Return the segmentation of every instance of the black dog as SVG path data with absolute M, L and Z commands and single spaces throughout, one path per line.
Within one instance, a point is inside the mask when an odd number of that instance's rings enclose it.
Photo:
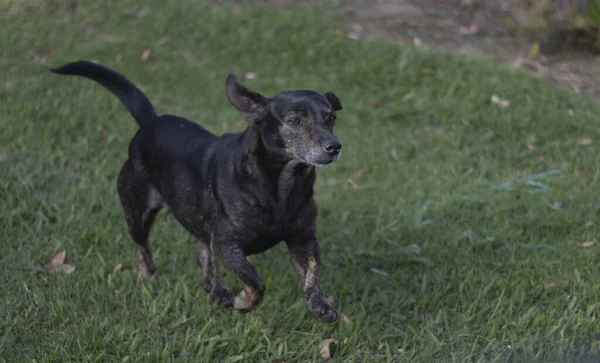
M 244 87 L 230 73 L 226 82 L 226 96 L 249 125 L 243 133 L 216 136 L 193 122 L 171 115 L 158 116 L 147 97 L 135 86 L 121 75 L 100 65 L 80 60 L 51 71 L 59 74 L 84 76 L 97 82 L 115 94 L 141 126 L 129 145 L 129 158 L 124 164 L 118 178 L 118 190 L 131 235 L 137 245 L 138 267 L 138 282 L 158 272 L 153 261 L 148 237 L 153 220 L 163 203 L 169 207 L 177 220 L 200 241 L 198 259 L 204 274 L 204 288 L 213 300 L 222 306 L 248 311 L 260 303 L 265 291 L 265 283 L 245 256 L 263 252 L 285 239 L 292 260 L 301 277 L 308 308 L 313 315 L 324 322 L 336 321 L 338 314 L 327 301 L 320 285 L 319 264 L 319 246 L 315 235 L 317 207 L 313 197 L 315 166 L 325 166 L 339 159 L 341 146 L 333 133 L 336 112 L 343 109 L 337 96 L 330 92 L 323 94 L 307 90 L 282 92 L 269 99 Z M 244 284 L 243 290 L 235 297 L 218 275 L 217 258 Z

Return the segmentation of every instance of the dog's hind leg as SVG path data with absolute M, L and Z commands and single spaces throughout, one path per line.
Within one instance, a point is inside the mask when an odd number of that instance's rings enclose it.
M 198 257 L 198 261 L 202 268 L 204 279 L 203 288 L 209 295 L 212 300 L 221 306 L 226 307 L 233 307 L 233 295 L 227 287 L 219 275 L 218 271 L 218 267 L 215 255 L 212 251 L 210 246 L 199 240 L 198 243 L 199 250 Z
M 131 160 L 127 160 L 123 166 L 118 178 L 118 191 L 129 229 L 130 234 L 137 245 L 137 257 L 138 263 L 137 280 L 139 283 L 158 272 L 153 260 L 150 243 L 148 238 L 151 227 L 155 217 L 162 205 L 162 199 L 159 194 L 149 181 L 142 166 Z

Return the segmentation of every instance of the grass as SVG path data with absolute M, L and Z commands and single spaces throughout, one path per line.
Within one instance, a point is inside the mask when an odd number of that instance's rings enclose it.
M 0 290 L 0 358 L 7 362 L 162 361 L 271 362 L 282 357 L 292 362 L 319 361 L 319 341 L 329 338 L 349 341 L 336 347 L 335 361 L 352 362 L 391 361 L 398 362 L 578 362 L 598 356 L 600 324 L 600 244 L 582 248 L 576 243 L 599 238 L 600 107 L 588 97 L 569 93 L 523 73 L 473 58 L 369 40 L 353 41 L 342 34 L 331 8 L 294 7 L 283 11 L 252 6 L 213 6 L 189 0 L 174 2 L 128 0 L 115 2 L 81 1 L 75 14 L 29 1 L 8 3 L 0 12 L 0 150 Z M 135 248 L 128 236 L 116 192 L 116 177 L 137 126 L 114 97 L 90 80 L 55 77 L 43 68 L 79 59 L 94 59 L 126 75 L 144 90 L 160 112 L 189 117 L 217 133 L 241 130 L 239 116 L 223 96 L 226 73 L 257 73 L 246 85 L 268 95 L 280 90 L 306 88 L 336 92 L 346 108 L 338 114 L 337 132 L 345 151 L 338 164 L 319 171 L 315 195 L 320 206 L 319 233 L 322 247 L 324 288 L 351 323 L 321 324 L 307 314 L 298 280 L 282 245 L 252 260 L 267 282 L 267 296 L 261 308 L 247 315 L 213 307 L 200 287 L 201 272 L 195 261 L 196 244 L 168 212 L 161 213 L 152 234 L 156 261 L 163 274 L 155 287 L 135 285 Z M 67 262 L 77 265 L 76 273 L 64 276 L 46 273 L 41 266 L 61 249 L 67 249 Z M 506 109 L 489 102 L 494 94 L 511 101 Z M 347 179 L 360 168 L 367 168 L 354 187 Z M 143 61 L 140 54 L 149 47 L 151 56 Z M 123 270 L 112 271 L 121 262 Z

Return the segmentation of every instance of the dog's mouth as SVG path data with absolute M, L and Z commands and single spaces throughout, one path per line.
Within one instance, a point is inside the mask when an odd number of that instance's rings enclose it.
M 329 156 L 321 158 L 310 158 L 310 153 L 307 158 L 302 158 L 304 162 L 312 166 L 319 167 L 327 167 L 339 160 L 341 156 L 341 152 L 334 156 Z

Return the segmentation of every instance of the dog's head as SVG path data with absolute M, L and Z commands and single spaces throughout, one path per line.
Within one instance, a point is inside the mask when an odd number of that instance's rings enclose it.
M 248 89 L 237 82 L 235 76 L 230 74 L 227 80 L 226 91 L 227 97 L 234 107 L 239 111 L 249 124 L 260 132 L 264 146 L 269 149 L 276 151 L 314 166 L 326 166 L 339 159 L 342 146 L 334 135 L 333 130 L 336 118 L 336 111 L 343 110 L 340 101 L 334 93 L 330 92 L 323 94 L 307 90 L 281 92 L 270 98 L 265 97 Z

